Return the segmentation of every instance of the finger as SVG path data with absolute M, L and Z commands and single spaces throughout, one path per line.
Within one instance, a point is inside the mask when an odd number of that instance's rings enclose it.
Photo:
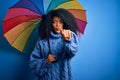
M 55 57 L 53 57 L 52 62 L 55 61 Z
M 63 30 L 62 33 L 62 37 L 65 38 L 66 37 L 65 30 Z
M 65 30 L 65 40 L 69 40 L 69 30 Z
M 66 30 L 66 36 L 68 40 L 69 37 L 69 30 Z
M 62 39 L 65 40 L 66 40 L 66 32 L 65 28 L 62 32 Z
M 49 64 L 51 63 L 49 59 L 47 59 L 46 63 Z
M 70 29 L 68 33 L 69 35 L 69 41 L 71 38 L 71 33 Z
M 70 30 L 64 30 L 66 29 L 62 30 L 61 34 L 62 32 L 62 39 L 65 40 L 69 40 L 70 37 L 69 36 L 70 32 L 69 34 Z
M 50 61 L 52 62 L 55 61 L 55 57 L 51 57 Z
M 67 31 L 67 36 L 68 40 L 70 36 L 70 33 L 68 29 Z
M 65 40 L 65 37 L 62 36 L 62 39 Z
M 55 56 L 51 54 L 49 54 L 49 58 L 48 58 L 51 62 L 54 61 L 55 61 Z
M 61 28 L 60 33 L 61 34 L 63 34 L 63 30 Z
M 67 40 L 68 36 L 68 30 L 65 30 L 65 37 Z
M 63 29 L 62 31 L 61 29 L 61 34 L 64 35 L 65 31 L 65 29 Z

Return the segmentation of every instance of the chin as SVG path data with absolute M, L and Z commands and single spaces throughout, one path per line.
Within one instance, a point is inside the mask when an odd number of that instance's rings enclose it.
M 56 33 L 60 33 L 60 31 L 55 31 Z
M 61 33 L 59 32 L 61 31 L 57 32 L 55 33 Z

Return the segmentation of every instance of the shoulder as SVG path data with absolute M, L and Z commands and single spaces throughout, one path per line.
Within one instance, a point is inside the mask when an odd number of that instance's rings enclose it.
M 37 43 L 38 44 L 46 43 L 47 41 L 47 39 L 38 38 Z

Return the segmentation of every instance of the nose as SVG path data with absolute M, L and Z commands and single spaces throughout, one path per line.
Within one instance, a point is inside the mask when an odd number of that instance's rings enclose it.
M 57 22 L 56 25 L 59 26 L 60 24 L 60 22 Z

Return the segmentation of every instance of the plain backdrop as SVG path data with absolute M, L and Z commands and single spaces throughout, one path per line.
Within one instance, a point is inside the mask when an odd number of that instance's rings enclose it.
M 79 42 L 79 50 L 75 57 L 72 60 L 72 64 L 71 62 L 72 68 L 72 70 L 73 80 L 120 80 L 120 7 L 120 0 L 79 0 L 79 1 L 86 10 L 87 15 L 87 19 L 88 23 L 86 27 L 84 35 L 81 38 Z M 3 35 L 2 21 L 6 14 L 8 10 L 8 8 L 15 4 L 18 0 L 1 0 L 0 3 L 0 80 L 37 80 L 37 79 L 34 75 L 29 68 L 28 62 L 29 60 L 29 55 L 20 53 L 16 49 L 12 48 L 6 40 L 2 37 Z

